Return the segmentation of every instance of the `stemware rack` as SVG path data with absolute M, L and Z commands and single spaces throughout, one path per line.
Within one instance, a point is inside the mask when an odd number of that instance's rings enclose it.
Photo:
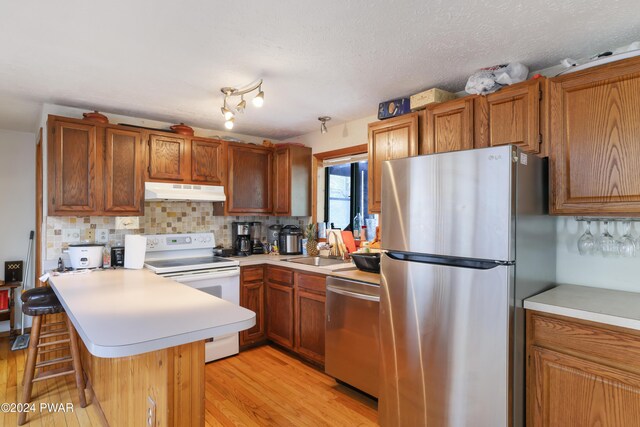
M 622 222 L 620 223 L 629 222 L 640 222 L 640 217 L 631 218 L 619 217 L 595 217 L 577 216 L 573 218 L 579 222 L 587 221 L 596 222 L 602 222 L 606 221 L 611 222 Z

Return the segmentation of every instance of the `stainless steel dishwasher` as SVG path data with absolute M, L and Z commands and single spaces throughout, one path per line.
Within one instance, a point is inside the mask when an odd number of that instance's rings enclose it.
M 338 380 L 348 384 L 374 397 L 378 397 L 379 341 L 379 313 L 380 287 L 377 285 L 329 276 L 326 282 L 326 322 L 325 345 L 325 372 Z

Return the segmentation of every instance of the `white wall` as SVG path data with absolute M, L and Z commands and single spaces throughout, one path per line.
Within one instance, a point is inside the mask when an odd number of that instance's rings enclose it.
M 376 115 L 372 115 L 363 118 L 337 125 L 327 125 L 328 132 L 321 135 L 319 122 L 316 131 L 287 140 L 294 142 L 300 142 L 312 148 L 313 153 L 318 153 L 368 143 L 368 131 L 367 124 L 378 120 Z
M 605 258 L 600 255 L 583 256 L 579 254 L 576 243 L 585 230 L 585 223 L 578 223 L 571 217 L 559 217 L 557 221 L 557 273 L 556 278 L 558 283 L 567 283 L 637 292 L 640 292 L 640 255 L 633 258 L 616 257 L 612 258 Z M 610 223 L 609 229 L 615 238 L 619 238 L 625 232 L 622 222 Z M 602 231 L 602 224 L 591 223 L 592 234 L 597 237 Z M 640 233 L 640 223 L 635 223 L 632 229 L 632 235 L 637 238 Z
M 35 229 L 35 151 L 36 135 L 32 133 L 9 131 L 0 129 L 0 272 L 0 278 L 4 280 L 4 261 L 25 260 L 28 242 L 29 232 Z M 0 322 L 0 331 L 8 330 L 8 322 Z M 19 327 L 20 316 L 17 315 L 16 327 Z M 16 315 L 21 311 L 19 305 L 16 309 Z M 33 264 L 32 271 L 31 277 L 33 277 Z

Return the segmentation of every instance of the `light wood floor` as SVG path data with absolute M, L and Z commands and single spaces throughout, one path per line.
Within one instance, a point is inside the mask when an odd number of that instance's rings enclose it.
M 335 382 L 332 378 L 271 346 L 263 346 L 243 352 L 239 355 L 206 365 L 205 414 L 206 426 L 376 426 L 377 413 L 375 401 Z M 34 383 L 34 398 L 37 408 L 35 413 L 29 415 L 29 426 L 47 427 L 70 426 L 103 426 L 100 415 L 95 405 L 80 408 L 73 378 L 69 376 Z M 21 382 L 26 355 L 26 351 L 11 352 L 8 339 L 0 337 L 0 403 L 17 402 L 22 390 Z M 38 412 L 40 402 L 55 403 L 74 403 L 74 413 Z M 0 412 L 0 426 L 16 426 L 17 414 Z

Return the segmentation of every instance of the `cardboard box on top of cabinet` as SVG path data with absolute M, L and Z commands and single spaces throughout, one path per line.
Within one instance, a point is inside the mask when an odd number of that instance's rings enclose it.
M 436 88 L 431 89 L 427 90 L 411 96 L 410 99 L 410 107 L 412 111 L 426 108 L 426 106 L 430 104 L 435 103 L 445 102 L 456 98 L 456 94 Z

